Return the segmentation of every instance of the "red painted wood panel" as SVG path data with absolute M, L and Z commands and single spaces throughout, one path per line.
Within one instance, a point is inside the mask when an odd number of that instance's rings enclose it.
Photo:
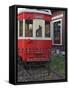
M 50 53 L 51 55 L 52 41 L 50 40 L 31 40 L 27 39 L 26 41 L 26 39 L 22 40 L 24 39 L 20 40 L 22 39 L 18 40 L 18 55 L 21 56 L 23 61 L 28 61 L 26 62 L 35 61 L 48 61 L 49 59 Z
M 47 21 L 51 21 L 51 17 L 53 16 L 44 14 L 39 13 L 41 14 L 36 13 L 32 13 L 25 12 L 18 14 L 17 18 L 20 20 L 27 19 L 32 19 L 30 20 L 41 18 L 39 19 L 43 19 Z

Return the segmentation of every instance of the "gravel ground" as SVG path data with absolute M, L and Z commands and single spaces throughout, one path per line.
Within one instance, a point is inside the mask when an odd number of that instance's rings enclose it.
M 52 73 L 54 72 L 50 72 L 49 76 L 48 74 L 48 70 L 46 66 L 39 66 L 35 67 L 37 66 L 33 67 L 29 67 L 27 70 L 22 63 L 21 66 L 19 63 L 18 65 L 18 82 L 23 82 L 32 81 L 36 81 L 49 80 L 57 80 L 62 79 L 62 78 L 58 76 L 59 75 Z

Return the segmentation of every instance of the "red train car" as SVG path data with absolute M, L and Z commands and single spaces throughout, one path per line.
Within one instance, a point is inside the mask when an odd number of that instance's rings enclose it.
M 17 20 L 18 18 L 18 55 L 23 61 L 28 62 L 36 62 L 49 61 L 50 55 L 51 54 L 52 40 L 50 34 L 50 25 L 52 14 L 51 16 L 51 11 L 49 10 L 44 11 L 40 10 L 30 9 L 23 9 L 20 11 L 18 11 Z

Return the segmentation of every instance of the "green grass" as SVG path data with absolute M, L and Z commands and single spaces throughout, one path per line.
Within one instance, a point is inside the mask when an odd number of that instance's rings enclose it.
M 65 77 L 65 57 L 63 56 L 56 55 L 58 56 L 53 56 L 51 60 L 50 67 L 51 65 L 52 70 L 56 71 L 58 74 L 64 77 Z

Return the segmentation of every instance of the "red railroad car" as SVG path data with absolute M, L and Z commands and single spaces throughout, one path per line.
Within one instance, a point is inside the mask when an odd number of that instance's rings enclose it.
M 17 20 L 18 18 L 18 55 L 23 61 L 28 62 L 36 62 L 49 61 L 50 56 L 51 52 L 52 45 L 52 41 L 50 33 L 50 25 L 52 14 L 51 16 L 51 11 L 49 10 L 44 11 L 40 10 L 32 9 L 34 10 L 30 9 L 22 9 L 22 11 L 18 11 Z

